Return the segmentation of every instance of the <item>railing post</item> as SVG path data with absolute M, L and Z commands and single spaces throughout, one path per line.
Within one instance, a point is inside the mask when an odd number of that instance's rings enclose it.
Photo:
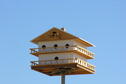
M 61 84 L 65 84 L 65 75 L 62 75 L 61 78 Z

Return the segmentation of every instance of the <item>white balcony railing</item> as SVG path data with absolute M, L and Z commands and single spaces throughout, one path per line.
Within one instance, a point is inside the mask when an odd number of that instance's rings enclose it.
M 79 46 L 70 46 L 67 48 L 64 46 L 60 46 L 56 48 L 52 47 L 48 47 L 44 49 L 42 48 L 31 48 L 30 51 L 31 49 L 31 54 L 39 53 L 43 53 L 54 52 L 67 51 L 73 51 L 71 50 L 77 51 L 81 53 L 87 55 L 85 56 L 94 57 L 94 54 L 88 50 L 83 48 Z
M 47 60 L 35 61 L 31 61 L 31 66 L 42 65 L 53 65 L 56 64 L 54 65 L 59 64 L 65 64 L 76 63 L 91 70 L 94 70 L 95 66 L 94 66 L 87 62 L 77 58 L 68 58 L 70 59 L 66 59 L 52 60 Z

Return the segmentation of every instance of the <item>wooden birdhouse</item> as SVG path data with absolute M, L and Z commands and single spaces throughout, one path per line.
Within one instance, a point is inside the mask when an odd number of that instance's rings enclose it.
M 38 48 L 31 48 L 31 54 L 38 57 L 38 60 L 36 61 L 31 61 L 32 65 L 31 64 L 31 69 L 32 69 L 39 72 L 46 74 L 50 76 L 70 75 L 81 74 L 94 74 L 95 72 L 95 66 L 94 66 L 86 61 L 89 59 L 93 59 L 94 58 L 94 54 L 88 50 L 87 51 L 87 47 L 93 47 L 94 45 L 86 41 L 75 36 L 71 34 L 66 32 L 64 28 L 59 29 L 57 28 L 53 28 L 43 34 L 32 40 L 32 42 L 38 45 Z

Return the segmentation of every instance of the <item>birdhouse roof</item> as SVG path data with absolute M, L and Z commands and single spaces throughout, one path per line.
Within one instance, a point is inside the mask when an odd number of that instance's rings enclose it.
M 42 34 L 31 41 L 32 42 L 36 44 L 39 42 L 48 41 L 62 40 L 74 40 L 80 42 L 84 44 L 88 47 L 93 47 L 94 45 L 86 41 L 85 40 L 75 36 L 63 30 L 53 27 L 53 28 L 49 30 L 43 34 Z

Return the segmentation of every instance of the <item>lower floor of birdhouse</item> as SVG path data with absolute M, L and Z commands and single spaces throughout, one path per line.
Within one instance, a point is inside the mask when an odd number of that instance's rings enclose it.
M 70 63 L 68 64 L 58 64 L 44 65 L 33 65 L 32 64 L 31 69 L 39 72 L 50 76 L 55 76 L 68 75 L 72 75 L 87 74 L 94 74 L 95 72 L 95 71 L 81 65 L 77 63 Z

